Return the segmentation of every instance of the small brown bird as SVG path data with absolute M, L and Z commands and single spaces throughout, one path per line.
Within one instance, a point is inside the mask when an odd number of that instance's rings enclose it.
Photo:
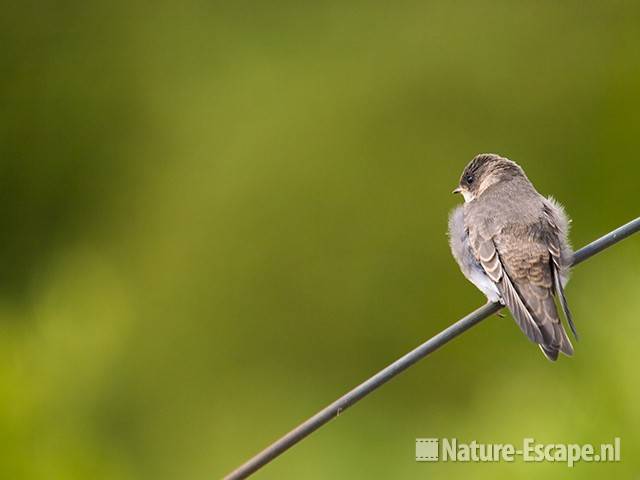
M 562 207 L 551 197 L 545 198 L 538 193 L 519 165 L 512 161 L 494 154 L 482 154 L 475 157 L 466 167 L 454 192 L 464 195 L 465 203 L 452 211 L 449 218 L 449 235 L 451 250 L 464 275 L 482 291 L 491 302 L 500 302 L 508 308 L 521 329 L 542 351 L 549 360 L 556 361 L 559 352 L 569 355 L 573 355 L 573 347 L 561 323 L 554 298 L 558 299 L 570 328 L 577 340 L 577 333 L 565 297 L 563 288 L 567 282 L 573 254 L 567 238 L 569 221 Z

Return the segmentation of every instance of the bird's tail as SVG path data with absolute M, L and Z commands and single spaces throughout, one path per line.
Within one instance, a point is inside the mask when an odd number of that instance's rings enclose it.
M 553 322 L 552 333 L 550 336 L 551 341 L 539 345 L 543 353 L 549 360 L 554 361 L 557 359 L 559 351 L 571 357 L 574 351 L 573 347 L 561 322 L 558 315 L 558 310 L 554 302 L 553 309 L 556 314 L 557 322 Z M 578 336 L 564 293 L 558 269 L 556 264 L 552 262 L 552 273 L 554 280 L 554 294 L 561 306 L 568 324 L 577 340 Z M 549 300 L 553 301 L 550 297 Z
M 520 287 L 525 294 L 527 310 L 531 313 L 531 316 L 540 335 L 529 338 L 537 343 L 544 354 L 549 360 L 554 361 L 558 358 L 559 351 L 568 356 L 572 355 L 574 351 L 571 343 L 562 324 L 556 304 L 554 296 L 548 287 L 526 283 Z
M 562 325 L 559 323 L 554 325 L 554 338 L 560 341 L 555 341 L 548 344 L 539 344 L 539 346 L 546 358 L 552 361 L 556 361 L 558 357 L 559 352 L 561 352 L 568 356 L 572 356 L 574 352 L 573 347 Z

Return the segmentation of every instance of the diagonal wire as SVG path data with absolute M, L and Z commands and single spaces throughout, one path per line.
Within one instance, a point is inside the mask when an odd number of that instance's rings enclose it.
M 489 303 L 479 308 L 453 324 L 394 362 L 317 413 L 263 450 L 225 477 L 225 480 L 236 480 L 246 478 L 294 445 L 337 416 L 343 411 L 391 379 L 448 342 L 503 308 L 499 303 Z M 581 249 L 575 252 L 572 264 L 574 266 L 640 230 L 640 216 L 624 225 L 594 241 Z

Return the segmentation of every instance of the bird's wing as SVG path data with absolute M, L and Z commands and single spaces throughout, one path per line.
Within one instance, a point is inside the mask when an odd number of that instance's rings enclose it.
M 568 271 L 571 253 L 568 246 L 563 252 L 563 244 L 568 245 L 567 236 L 568 224 L 568 220 L 563 208 L 550 197 L 545 203 L 544 210 L 545 219 L 553 232 L 553 234 L 546 237 L 546 244 L 552 259 L 552 264 L 554 287 L 555 293 L 559 300 L 568 324 L 572 331 L 575 338 L 578 339 L 578 334 L 564 293 L 562 277 L 568 274 Z
M 573 348 L 562 326 L 553 296 L 554 290 L 554 280 L 560 285 L 559 276 L 556 272 L 547 247 L 544 241 L 533 236 L 518 235 L 518 248 L 513 248 L 508 244 L 512 241 L 509 236 L 498 238 L 498 251 L 504 250 L 506 269 L 513 280 L 523 300 L 539 328 L 544 341 L 539 343 L 546 356 L 552 360 L 556 360 L 559 350 L 568 355 L 573 354 Z
M 544 342 L 541 330 L 514 285 L 503 264 L 504 260 L 499 253 L 492 233 L 481 226 L 472 226 L 468 229 L 471 248 L 489 278 L 496 284 L 504 302 L 511 312 L 522 331 L 534 342 L 540 344 Z
M 470 234 L 472 248 L 486 273 L 496 284 L 504 301 L 522 331 L 534 342 L 540 345 L 546 356 L 554 361 L 557 357 L 559 350 L 569 355 L 573 354 L 573 349 L 561 325 L 553 297 L 553 274 L 551 269 L 550 254 L 545 244 L 525 229 L 503 230 L 491 234 L 489 230 L 476 228 Z

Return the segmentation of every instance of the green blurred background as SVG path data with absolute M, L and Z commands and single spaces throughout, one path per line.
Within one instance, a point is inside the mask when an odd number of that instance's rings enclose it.
M 640 8 L 636 2 L 284 2 L 24 2 L 3 5 L 0 30 L 0 479 L 216 479 L 356 384 L 485 301 L 462 276 L 449 253 L 445 232 L 448 212 L 460 199 L 450 195 L 463 167 L 476 152 L 498 152 L 520 162 L 541 193 L 557 196 L 573 218 L 572 241 L 577 248 L 638 215 L 640 128 Z M 637 336 L 640 307 L 640 238 L 632 238 L 578 267 L 566 292 L 582 336 L 573 358 L 550 364 L 509 319 L 492 318 L 423 361 L 262 470 L 255 478 L 566 478 L 634 477 L 640 474 L 640 425 Z M 431 436 L 504 443 L 532 437 L 542 442 L 599 443 L 622 437 L 621 464 L 579 464 L 570 471 L 564 464 L 427 464 L 414 461 L 414 438 Z

